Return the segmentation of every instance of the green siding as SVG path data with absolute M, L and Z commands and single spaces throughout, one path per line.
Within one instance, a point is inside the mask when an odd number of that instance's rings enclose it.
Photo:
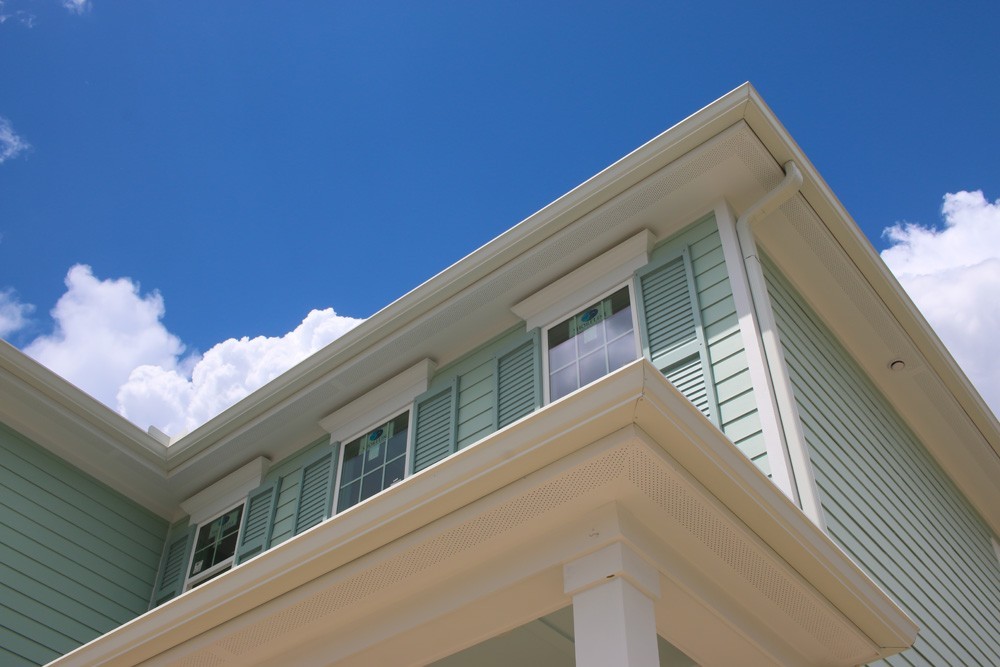
M 413 470 L 418 472 L 456 451 L 472 444 L 535 410 L 540 404 L 540 365 L 537 332 L 526 332 L 521 328 L 507 332 L 436 373 L 430 390 L 417 400 Z
M 783 347 L 830 535 L 911 615 L 921 629 L 913 649 L 879 663 L 893 665 L 1000 665 L 1000 568 L 988 528 L 919 441 L 813 311 L 769 262 L 764 264 Z
M 664 370 L 666 376 L 741 449 L 765 474 L 769 474 L 766 450 L 743 343 L 716 221 L 710 216 L 661 244 L 652 253 L 649 267 L 639 270 L 640 281 L 652 278 L 655 271 L 660 271 L 658 278 L 648 289 L 661 292 L 657 296 L 675 318 L 659 322 L 650 317 L 640 323 L 646 353 L 655 364 L 658 357 L 668 358 L 671 348 L 683 340 L 695 341 L 694 331 L 700 328 L 701 343 L 706 349 L 708 372 L 704 370 L 704 364 L 685 356 L 685 361 Z M 647 298 L 647 284 L 640 283 L 643 301 Z M 692 300 L 696 303 L 697 312 L 687 306 Z
M 147 611 L 168 529 L 166 522 L 5 426 L 0 425 L 0 665 L 43 664 Z
M 281 462 L 269 471 L 265 479 L 266 484 L 277 484 L 277 492 L 270 538 L 265 548 L 271 548 L 295 535 L 296 513 L 299 503 L 299 496 L 303 467 L 330 449 L 329 438 L 324 438 L 307 447 L 301 452 Z

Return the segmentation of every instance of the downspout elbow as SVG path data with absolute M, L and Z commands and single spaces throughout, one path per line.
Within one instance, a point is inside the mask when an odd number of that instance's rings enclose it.
M 783 165 L 785 176 L 777 186 L 740 215 L 735 225 L 742 252 L 745 260 L 756 255 L 756 249 L 750 229 L 751 224 L 757 220 L 770 214 L 795 194 L 800 188 L 803 182 L 803 175 L 793 160 L 789 160 Z

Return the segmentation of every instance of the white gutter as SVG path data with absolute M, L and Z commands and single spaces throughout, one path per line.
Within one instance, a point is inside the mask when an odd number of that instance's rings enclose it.
M 773 418 L 769 421 L 766 414 L 762 414 L 762 422 L 771 421 L 770 427 L 763 423 L 773 479 L 789 496 L 818 527 L 825 528 L 818 492 L 797 409 L 793 398 L 791 381 L 785 364 L 771 303 L 751 226 L 756 221 L 769 215 L 798 192 L 803 183 L 803 176 L 793 160 L 784 163 L 785 177 L 777 186 L 744 211 L 733 225 L 742 258 L 741 264 L 745 272 L 749 291 L 751 316 L 756 322 L 753 332 L 754 341 L 747 340 L 748 354 L 752 355 L 751 345 L 759 347 L 756 351 L 763 362 L 757 364 L 758 370 L 755 386 L 762 386 Z

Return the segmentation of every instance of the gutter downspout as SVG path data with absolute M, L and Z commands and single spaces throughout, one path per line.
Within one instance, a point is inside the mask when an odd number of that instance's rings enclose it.
M 781 441 L 780 445 L 785 461 L 779 462 L 790 468 L 793 499 L 814 523 L 825 531 L 825 525 L 820 500 L 799 417 L 793 398 L 791 381 L 786 367 L 768 290 L 751 226 L 756 221 L 765 218 L 797 193 L 803 182 L 803 176 L 794 161 L 790 160 L 784 164 L 785 177 L 778 185 L 740 215 L 734 226 L 742 257 L 742 265 L 747 277 L 751 300 L 765 357 L 765 383 L 772 404 L 776 406 L 779 422 L 778 434 Z

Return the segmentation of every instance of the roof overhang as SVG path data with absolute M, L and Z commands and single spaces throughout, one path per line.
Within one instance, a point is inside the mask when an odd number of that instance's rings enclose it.
M 1000 524 L 1000 425 L 814 168 L 753 88 L 747 83 L 695 113 L 372 316 L 367 321 L 191 433 L 166 446 L 8 346 L 0 346 L 0 363 L 7 372 L 0 386 L 11 398 L 0 403 L 0 419 L 123 493 L 168 518 L 179 518 L 178 502 L 261 455 L 276 462 L 323 435 L 319 420 L 425 357 L 443 365 L 468 348 L 519 322 L 509 308 L 549 283 L 645 228 L 662 238 L 711 208 L 721 198 L 739 212 L 780 180 L 782 163 L 794 158 L 806 178 L 798 196 L 759 226 L 760 243 L 822 316 L 998 535 Z M 898 356 L 907 359 L 908 375 L 889 375 L 885 364 Z
M 425 664 L 570 603 L 562 585 L 562 564 L 614 541 L 624 541 L 656 565 L 664 593 L 657 602 L 658 632 L 700 663 L 859 665 L 902 650 L 913 642 L 917 627 L 873 582 L 647 362 L 640 360 L 496 433 L 374 497 L 55 661 L 52 665 L 153 665 L 189 661 L 208 664 Z

